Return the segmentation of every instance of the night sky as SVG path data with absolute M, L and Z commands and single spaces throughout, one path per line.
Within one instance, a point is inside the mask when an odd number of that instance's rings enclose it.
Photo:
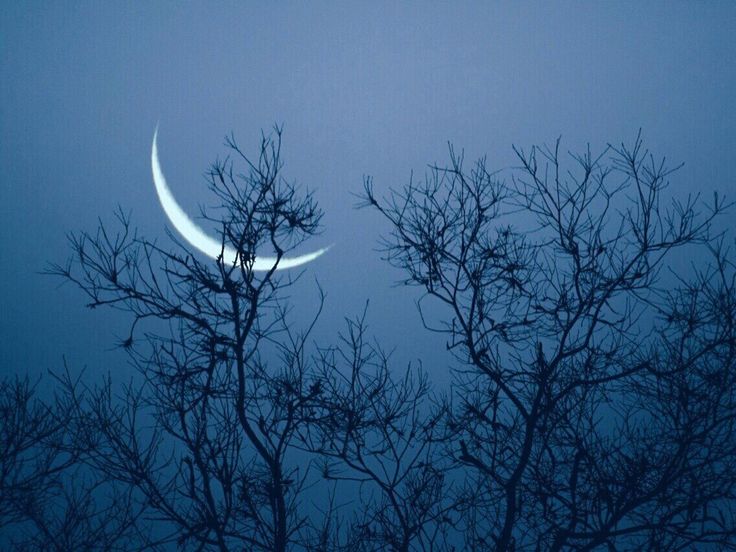
M 736 4 L 724 2 L 494 3 L 280 3 L 115 3 L 5 2 L 0 15 L 0 264 L 0 364 L 4 375 L 61 369 L 63 356 L 75 371 L 87 366 L 88 376 L 104 371 L 126 380 L 133 372 L 115 343 L 129 320 L 124 314 L 84 309 L 84 295 L 77 289 L 41 273 L 48 262 L 63 262 L 69 255 L 67 232 L 95 229 L 98 217 L 108 221 L 119 204 L 142 234 L 166 245 L 166 223 L 151 180 L 150 149 L 155 126 L 160 123 L 159 148 L 163 169 L 176 198 L 192 216 L 213 202 L 203 175 L 211 163 L 226 153 L 222 138 L 232 131 L 245 151 L 256 154 L 261 130 L 284 123 L 285 176 L 313 190 L 324 212 L 324 232 L 299 252 L 335 243 L 329 253 L 307 267 L 302 282 L 290 291 L 296 325 L 305 322 L 317 307 L 316 279 L 328 295 L 314 338 L 322 343 L 333 340 L 344 316 L 356 316 L 370 299 L 369 320 L 373 334 L 403 362 L 416 358 L 440 378 L 445 360 L 444 343 L 422 329 L 414 305 L 418 291 L 394 286 L 400 274 L 382 261 L 375 247 L 386 228 L 375 213 L 354 209 L 364 176 L 372 175 L 379 195 L 407 183 L 412 171 L 420 177 L 429 163 L 446 161 L 449 140 L 471 160 L 482 155 L 498 170 L 515 164 L 511 144 L 526 147 L 563 138 L 564 149 L 603 148 L 609 142 L 631 141 L 641 127 L 648 147 L 684 167 L 672 177 L 670 193 L 680 197 L 691 192 L 736 194 L 736 108 Z

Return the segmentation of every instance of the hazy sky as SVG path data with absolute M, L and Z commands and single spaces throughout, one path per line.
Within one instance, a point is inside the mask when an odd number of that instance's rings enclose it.
M 82 292 L 39 273 L 47 261 L 62 262 L 70 255 L 65 236 L 70 231 L 95 228 L 98 215 L 108 220 L 118 204 L 132 213 L 134 223 L 147 237 L 165 240 L 166 223 L 151 180 L 150 149 L 154 127 L 160 122 L 159 150 L 163 169 L 179 202 L 194 216 L 200 205 L 213 205 L 202 174 L 224 152 L 223 136 L 232 131 L 246 151 L 255 152 L 260 130 L 284 122 L 285 175 L 314 190 L 325 212 L 324 233 L 304 250 L 335 242 L 333 250 L 311 265 L 292 297 L 298 320 L 315 308 L 315 277 L 329 294 L 318 337 L 334 335 L 342 316 L 357 314 L 369 298 L 372 330 L 389 346 L 397 346 L 399 358 L 440 359 L 444 344 L 422 330 L 413 305 L 417 293 L 392 286 L 399 274 L 381 261 L 375 247 L 384 227 L 374 213 L 353 209 L 364 175 L 373 175 L 378 192 L 406 183 L 412 170 L 421 175 L 428 163 L 445 161 L 449 139 L 471 159 L 487 153 L 490 164 L 501 169 L 513 163 L 511 145 L 528 146 L 562 137 L 567 149 L 631 140 L 641 126 L 648 146 L 684 168 L 673 177 L 673 194 L 718 190 L 736 197 L 736 102 L 736 4 L 731 2 L 419 3 L 359 3 L 151 2 L 4 2 L 0 19 L 0 322 L 0 362 L 3 373 L 58 369 L 64 354 L 72 366 L 127 374 L 121 353 L 109 350 L 124 331 L 126 317 L 85 309 Z

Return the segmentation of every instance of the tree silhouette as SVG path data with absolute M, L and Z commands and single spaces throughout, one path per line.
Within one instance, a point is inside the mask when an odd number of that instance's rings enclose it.
M 507 184 L 497 178 L 481 159 L 467 172 L 462 159 L 451 147 L 448 167 L 432 166 L 424 183 L 413 182 L 383 201 L 376 196 L 370 178 L 365 181 L 364 202 L 390 222 L 391 233 L 384 240 L 386 258 L 404 273 L 403 284 L 419 286 L 448 316 L 429 315 L 421 300 L 422 320 L 427 328 L 444 336 L 457 361 L 455 384 L 448 406 L 447 441 L 457 467 L 467 468 L 466 488 L 459 501 L 467 550 L 689 549 L 710 543 L 734 547 L 736 372 L 736 289 L 730 252 L 711 230 L 713 219 L 727 207 L 716 195 L 711 205 L 700 206 L 697 197 L 666 206 L 662 193 L 672 171 L 646 151 L 639 136 L 632 146 L 608 147 L 600 156 L 571 154 L 572 168 L 563 167 L 558 141 L 553 148 L 514 149 L 520 165 Z M 690 280 L 662 272 L 673 251 L 701 255 L 697 247 L 711 248 L 713 263 Z
M 110 383 L 83 393 L 67 390 L 81 413 L 75 432 L 88 463 L 97 471 L 134 488 L 147 517 L 161 524 L 157 537 L 148 544 L 155 548 L 173 544 L 181 548 L 233 550 L 287 550 L 307 524 L 297 502 L 308 468 L 288 460 L 292 440 L 306 418 L 306 410 L 317 395 L 305 376 L 303 346 L 309 332 L 297 335 L 287 323 L 287 307 L 279 295 L 295 281 L 288 276 L 277 276 L 275 271 L 282 256 L 317 231 L 321 214 L 310 194 L 302 195 L 281 176 L 281 130 L 277 128 L 273 137 L 263 136 L 257 160 L 252 162 L 231 139 L 227 142 L 235 158 L 247 165 L 246 175 L 236 174 L 231 158 L 215 164 L 209 174 L 210 189 L 221 201 L 223 210 L 215 217 L 223 243 L 235 248 L 239 256 L 233 265 L 220 257 L 216 263 L 200 261 L 182 246 L 172 253 L 134 234 L 125 215 L 118 214 L 119 230 L 114 234 L 102 224 L 97 233 L 71 236 L 74 256 L 67 266 L 56 266 L 51 271 L 77 284 L 89 295 L 89 307 L 110 306 L 133 314 L 130 335 L 122 342 L 144 378 L 142 384 L 125 388 L 123 400 L 116 400 Z M 256 250 L 274 249 L 277 262 L 261 276 L 252 270 Z M 140 324 L 154 320 L 167 324 L 149 324 L 143 336 L 135 332 Z
M 387 261 L 400 270 L 402 284 L 421 288 L 420 322 L 448 345 L 449 362 L 435 361 L 430 369 L 394 366 L 384 346 L 369 337 L 366 313 L 350 319 L 336 343 L 316 347 L 310 336 L 325 299 L 320 287 L 314 320 L 300 331 L 291 323 L 286 293 L 299 277 L 275 270 L 283 256 L 318 232 L 321 213 L 314 200 L 282 177 L 280 128 L 263 137 L 256 160 L 249 157 L 229 138 L 230 157 L 213 165 L 207 180 L 222 209 L 202 216 L 218 228 L 223 245 L 237 249 L 237 262 L 201 260 L 173 237 L 173 252 L 137 235 L 121 211 L 114 226 L 101 223 L 97 232 L 71 235 L 71 261 L 49 271 L 81 287 L 90 306 L 119 309 L 131 315 L 130 332 L 121 342 L 141 375 L 125 386 L 110 380 L 84 385 L 67 374 L 59 377 L 56 403 L 30 408 L 31 389 L 20 381 L 3 389 L 3 443 L 24 442 L 29 446 L 0 449 L 3 471 L 0 521 L 31 528 L 17 543 L 32 549 L 271 550 L 347 551 L 514 550 L 650 550 L 732 549 L 736 548 L 736 269 L 717 218 L 729 207 L 717 196 L 708 204 L 695 197 L 668 203 L 664 196 L 671 170 L 644 149 L 642 141 L 562 158 L 559 146 L 515 150 L 519 165 L 503 180 L 480 159 L 469 171 L 451 146 L 448 166 L 431 166 L 426 177 L 379 197 L 369 177 L 364 184 L 364 205 L 380 214 L 390 227 L 382 242 Z M 254 252 L 273 249 L 277 261 L 269 272 L 253 271 Z M 434 371 L 451 370 L 451 384 L 438 393 L 432 385 Z M 52 495 L 63 499 L 35 510 L 23 504 L 42 504 Z M 679 261 L 687 255 L 699 261 L 688 270 Z M 84 486 L 71 486 L 72 477 L 86 477 Z
M 102 223 L 95 234 L 71 235 L 73 255 L 67 265 L 51 267 L 50 272 L 78 285 L 89 297 L 89 308 L 106 306 L 132 313 L 131 333 L 122 341 L 144 381 L 117 391 L 110 379 L 89 389 L 64 380 L 65 394 L 75 413 L 71 430 L 76 448 L 93 472 L 131 488 L 142 527 L 148 529 L 146 547 L 239 550 L 410 549 L 442 542 L 446 533 L 440 522 L 448 508 L 443 498 L 443 476 L 434 441 L 439 415 L 431 414 L 428 377 L 410 368 L 398 376 L 389 369 L 388 356 L 365 334 L 365 317 L 347 321 L 347 332 L 338 346 L 307 352 L 307 343 L 313 324 L 300 333 L 291 326 L 283 294 L 296 280 L 275 270 L 283 255 L 317 232 L 321 214 L 310 194 L 302 195 L 281 176 L 281 130 L 277 128 L 273 137 L 263 137 L 257 161 L 251 161 L 230 137 L 227 141 L 235 159 L 245 163 L 249 173 L 239 177 L 230 159 L 212 165 L 208 185 L 223 206 L 220 214 L 204 217 L 219 226 L 223 249 L 230 245 L 239 253 L 233 266 L 221 256 L 216 263 L 199 261 L 182 243 L 174 253 L 136 235 L 124 213 L 117 212 L 117 231 Z M 330 501 L 320 515 L 303 506 L 310 488 L 325 481 L 352 486 L 360 496 L 348 506 Z M 268 247 L 276 251 L 276 264 L 263 275 L 253 271 L 254 253 Z M 319 311 L 325 298 L 319 289 Z
M 135 529 L 136 512 L 127 499 L 129 494 L 79 467 L 79 458 L 84 452 L 77 447 L 67 429 L 75 414 L 74 406 L 60 396 L 47 403 L 37 397 L 36 385 L 27 378 L 5 379 L 0 382 L 0 544 L 3 548 L 24 551 L 55 551 L 128 550 L 136 548 L 140 542 Z M 111 500 L 98 500 L 101 489 Z M 73 387 L 75 382 L 66 380 Z
M 445 481 L 443 462 L 437 445 L 442 411 L 430 403 L 430 385 L 426 374 L 408 369 L 398 379 L 390 366 L 389 356 L 379 345 L 368 340 L 365 311 L 361 317 L 348 321 L 346 332 L 340 336 L 339 345 L 319 351 L 316 373 L 323 390 L 317 416 L 304 435 L 305 448 L 323 458 L 321 472 L 324 480 L 351 483 L 360 497 L 358 511 L 345 538 L 344 548 L 352 550 L 394 550 L 439 549 L 446 540 L 445 520 L 453 503 L 444 497 L 450 486 Z

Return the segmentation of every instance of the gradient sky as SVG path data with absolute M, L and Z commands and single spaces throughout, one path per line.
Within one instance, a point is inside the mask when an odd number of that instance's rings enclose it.
M 232 130 L 245 150 L 255 154 L 260 130 L 284 122 L 285 175 L 314 190 L 324 212 L 324 233 L 304 249 L 336 243 L 329 253 L 309 266 L 303 282 L 291 293 L 297 321 L 304 320 L 315 307 L 315 277 L 329 296 L 316 336 L 322 342 L 335 334 L 343 317 L 357 314 L 369 298 L 371 329 L 388 348 L 396 346 L 398 361 L 421 357 L 430 370 L 444 358 L 444 343 L 422 330 L 414 306 L 416 292 L 391 286 L 400 274 L 382 261 L 375 249 L 384 226 L 374 213 L 353 209 L 364 175 L 372 175 L 379 193 L 406 183 L 412 170 L 421 175 L 428 163 L 446 161 L 448 140 L 465 149 L 468 160 L 487 153 L 489 164 L 501 169 L 513 163 L 511 144 L 526 147 L 563 137 L 565 148 L 575 149 L 632 139 L 641 126 L 648 147 L 685 167 L 672 178 L 672 194 L 721 192 L 736 197 L 736 39 L 736 3 L 636 2 L 475 3 L 297 2 L 279 4 L 244 2 L 4 2 L 0 19 L 0 319 L 0 369 L 3 375 L 60 368 L 64 354 L 72 367 L 128 375 L 123 354 L 112 349 L 116 336 L 124 334 L 126 316 L 85 309 L 81 291 L 39 273 L 48 261 L 61 262 L 68 258 L 67 232 L 95 229 L 98 216 L 109 220 L 117 204 L 130 211 L 141 234 L 164 241 L 166 223 L 151 180 L 150 147 L 155 125 L 160 122 L 159 150 L 163 169 L 178 201 L 194 216 L 200 205 L 213 205 L 202 174 L 224 152 L 223 137 Z

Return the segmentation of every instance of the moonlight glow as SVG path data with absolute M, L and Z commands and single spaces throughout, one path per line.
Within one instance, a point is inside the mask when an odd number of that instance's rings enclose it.
M 195 224 L 177 203 L 168 186 L 159 163 L 157 145 L 157 135 L 158 129 L 156 129 L 153 140 L 151 160 L 154 184 L 162 207 L 175 229 L 194 247 L 211 258 L 216 259 L 222 254 L 225 264 L 234 264 L 237 260 L 237 251 L 225 244 L 224 251 L 221 241 L 213 238 L 205 233 L 200 227 Z M 307 263 L 317 258 L 330 248 L 323 248 L 313 252 L 293 258 L 280 258 L 277 269 L 293 268 Z M 276 257 L 267 257 L 257 256 L 252 267 L 254 271 L 264 271 L 271 270 L 277 262 Z

